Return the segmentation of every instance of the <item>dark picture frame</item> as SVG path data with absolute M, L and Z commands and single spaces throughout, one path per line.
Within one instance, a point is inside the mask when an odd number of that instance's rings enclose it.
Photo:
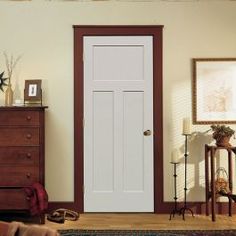
M 27 104 L 41 104 L 42 106 L 42 90 L 41 88 L 42 80 L 25 80 L 24 98 L 24 103 Z
M 193 92 L 192 96 L 193 102 L 193 124 L 236 124 L 236 98 L 234 94 L 236 89 L 236 58 L 193 58 Z

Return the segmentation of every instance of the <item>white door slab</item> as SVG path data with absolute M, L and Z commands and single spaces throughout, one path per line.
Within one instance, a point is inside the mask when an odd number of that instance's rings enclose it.
M 84 208 L 85 212 L 154 212 L 153 173 L 153 60 L 152 36 L 85 36 L 83 48 L 84 52 L 84 118 L 85 122 L 84 129 L 84 184 L 85 188 L 84 203 Z M 147 136 L 143 135 L 145 130 L 150 130 L 151 134 L 147 132 Z

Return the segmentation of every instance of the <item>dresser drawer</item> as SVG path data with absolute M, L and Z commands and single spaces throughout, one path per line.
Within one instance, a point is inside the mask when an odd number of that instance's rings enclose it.
M 0 174 L 1 172 L 0 185 L 2 187 L 19 187 L 28 186 L 35 182 L 39 182 L 39 169 L 38 167 L 18 166 L 0 166 Z
M 24 210 L 29 209 L 29 202 L 27 199 L 27 197 L 23 189 L 0 189 L 0 209 L 3 210 L 15 209 L 16 210 Z
M 27 111 L 1 111 L 0 114 L 0 125 L 39 125 L 39 112 L 35 111 L 29 111 L 25 110 Z
M 0 166 L 5 165 L 9 165 L 13 166 L 20 165 L 34 165 L 39 166 L 39 148 L 37 147 L 10 147 L 12 148 L 6 147 L 0 147 Z
M 34 127 L 28 128 L 19 128 L 21 127 L 12 128 L 0 127 L 0 146 L 12 146 L 31 145 L 39 145 L 39 128 L 32 128 Z

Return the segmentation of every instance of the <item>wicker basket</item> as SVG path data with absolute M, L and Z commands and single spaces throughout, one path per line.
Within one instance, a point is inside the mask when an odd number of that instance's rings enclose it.
M 225 168 L 221 167 L 220 167 L 216 170 L 215 189 L 216 193 L 222 192 L 226 194 L 230 193 L 229 183 L 228 176 L 227 172 L 226 172 Z

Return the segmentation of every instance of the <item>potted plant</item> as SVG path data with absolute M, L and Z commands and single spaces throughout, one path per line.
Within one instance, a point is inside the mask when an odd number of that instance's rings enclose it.
M 229 143 L 230 139 L 235 132 L 235 131 L 228 126 L 222 125 L 217 125 L 213 124 L 212 126 L 211 124 L 211 128 L 213 132 L 212 136 L 216 141 L 216 145 L 220 147 L 229 147 L 232 145 Z

